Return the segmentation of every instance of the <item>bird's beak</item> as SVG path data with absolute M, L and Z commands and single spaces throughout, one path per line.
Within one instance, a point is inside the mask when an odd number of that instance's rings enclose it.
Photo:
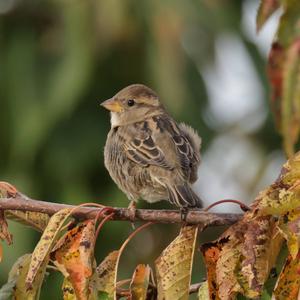
M 112 99 L 109 99 L 105 101 L 100 104 L 102 106 L 108 110 L 112 112 L 120 112 L 122 111 L 122 107 L 119 103 L 119 102 L 114 99 L 114 98 L 110 98 Z

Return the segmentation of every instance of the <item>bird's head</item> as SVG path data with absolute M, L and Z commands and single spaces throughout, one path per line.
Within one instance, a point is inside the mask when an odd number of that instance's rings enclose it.
M 119 91 L 116 95 L 109 99 L 101 103 L 101 107 L 102 106 L 111 112 L 111 121 L 112 127 L 124 125 L 141 121 L 149 117 L 156 115 L 161 114 L 163 110 L 163 108 L 156 93 L 151 89 L 144 85 L 140 84 L 133 84 Z

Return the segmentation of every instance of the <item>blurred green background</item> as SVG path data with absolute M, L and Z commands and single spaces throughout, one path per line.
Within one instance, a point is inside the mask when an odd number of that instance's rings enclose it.
M 151 0 L 140 1 L 128 0 L 85 1 L 49 0 L 0 0 L 0 179 L 10 182 L 24 193 L 34 198 L 48 201 L 77 204 L 92 201 L 115 206 L 128 206 L 127 199 L 115 186 L 104 167 L 103 160 L 103 148 L 110 126 L 108 113 L 99 107 L 99 103 L 127 85 L 134 83 L 143 83 L 155 89 L 175 120 L 187 122 L 199 131 L 203 141 L 202 154 L 203 161 L 199 173 L 200 179 L 194 187 L 207 204 L 225 198 L 234 198 L 250 203 L 261 189 L 272 182 L 277 176 L 284 158 L 281 149 L 281 141 L 275 130 L 268 102 L 268 86 L 265 72 L 266 58 L 278 22 L 278 14 L 272 17 L 258 37 L 255 32 L 255 15 L 259 3 L 255 0 L 233 1 L 227 0 L 167 1 Z M 153 265 L 153 261 L 178 232 L 178 227 L 174 225 L 155 225 L 135 238 L 128 247 L 121 262 L 120 280 L 132 273 L 137 263 L 149 263 Z M 4 248 L 4 260 L 0 265 L 0 286 L 6 281 L 8 272 L 17 257 L 33 250 L 40 234 L 11 222 L 10 228 L 14 235 L 14 246 Z M 96 255 L 99 262 L 111 250 L 118 248 L 131 231 L 131 225 L 120 222 L 106 224 L 99 238 Z M 58 299 L 60 292 L 61 276 L 50 274 L 43 288 L 42 299 Z M 197 252 L 193 282 L 199 282 L 205 274 Z M 200 237 L 201 241 L 214 239 L 221 230 L 212 228 Z M 239 211 L 234 205 L 223 205 L 218 211 Z M 168 207 L 166 202 L 153 206 L 159 208 Z M 138 207 L 149 207 L 141 202 Z

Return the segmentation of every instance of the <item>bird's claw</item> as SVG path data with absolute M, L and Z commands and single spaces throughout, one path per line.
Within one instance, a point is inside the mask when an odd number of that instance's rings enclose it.
M 181 221 L 185 223 L 186 223 L 187 217 L 189 210 L 187 207 L 182 207 L 181 209 L 180 207 L 180 211 Z
M 128 207 L 129 215 L 129 220 L 131 221 L 131 225 L 134 230 L 135 228 L 135 224 L 134 224 L 136 213 L 136 203 L 135 201 L 131 201 Z

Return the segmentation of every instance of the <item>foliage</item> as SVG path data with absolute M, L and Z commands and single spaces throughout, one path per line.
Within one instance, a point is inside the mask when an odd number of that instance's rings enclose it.
M 300 131 L 300 105 L 299 74 L 300 58 L 299 27 L 300 3 L 295 0 L 263 0 L 258 11 L 257 20 L 257 29 L 261 30 L 265 22 L 279 7 L 283 8 L 276 39 L 270 52 L 268 67 L 268 73 L 272 89 L 272 107 L 277 124 L 284 141 L 284 148 L 289 158 L 277 180 L 265 190 L 260 193 L 252 205 L 250 211 L 246 212 L 241 220 L 229 228 L 217 240 L 202 244 L 201 249 L 207 269 L 207 278 L 198 290 L 198 299 L 212 299 L 229 300 L 244 297 L 251 299 L 296 299 L 300 292 L 300 283 L 298 278 L 300 253 L 299 219 L 300 195 L 300 152 L 294 153 Z M 137 265 L 131 278 L 119 281 L 120 258 L 125 248 L 135 235 L 151 224 L 144 224 L 131 233 L 119 249 L 111 252 L 97 266 L 95 254 L 96 241 L 100 230 L 107 218 L 98 224 L 101 214 L 94 219 L 83 221 L 72 219 L 72 209 L 65 209 L 58 212 L 50 218 L 44 211 L 39 213 L 10 211 L 0 213 L 0 238 L 10 243 L 12 238 L 7 225 L 6 218 L 12 218 L 43 233 L 32 254 L 26 254 L 18 259 L 11 270 L 7 282 L 0 290 L 0 299 L 39 299 L 47 268 L 63 274 L 62 295 L 64 299 L 116 299 L 120 298 L 145 300 L 150 299 L 188 299 L 190 292 L 194 254 L 197 247 L 197 236 L 206 226 L 190 226 L 186 224 L 182 226 L 179 234 L 155 261 L 156 279 L 150 266 L 142 264 Z M 35 163 L 28 157 L 39 152 L 48 131 L 79 103 L 79 95 L 84 93 L 96 59 L 91 54 L 97 47 L 92 39 L 88 38 L 90 32 L 95 30 L 89 19 L 90 8 L 88 4 L 75 5 L 71 8 L 63 1 L 58 1 L 58 6 L 61 11 L 60 15 L 69 38 L 65 42 L 66 46 L 64 50 L 68 55 L 55 48 L 51 50 L 61 57 L 61 64 L 49 63 L 49 69 L 39 79 L 35 78 L 39 85 L 38 90 L 29 75 L 22 77 L 34 104 L 35 110 L 26 109 L 26 104 L 20 107 L 14 106 L 21 120 L 13 131 L 11 161 L 24 161 L 24 169 L 30 169 Z M 163 33 L 153 32 L 153 38 L 164 41 L 160 43 L 161 51 L 156 53 L 169 54 L 176 43 L 176 37 L 181 20 L 166 14 L 165 19 L 174 21 Z M 270 277 L 284 243 L 288 245 L 288 255 L 275 285 L 267 288 L 266 283 Z M 180 79 L 175 76 L 182 67 L 174 53 L 169 57 L 170 75 L 170 81 L 177 86 Z M 19 46 L 30 47 L 20 39 L 10 43 L 6 50 L 7 59 L 14 60 L 14 52 Z M 14 198 L 16 191 L 12 186 L 0 183 L 1 198 Z M 23 73 L 32 63 L 34 52 L 41 49 L 30 49 L 31 56 L 23 59 L 18 67 Z M 118 30 L 111 28 L 109 43 L 114 43 L 122 29 L 121 24 Z M 36 130 L 36 139 L 26 143 L 32 129 Z M 175 99 L 185 93 L 168 92 Z M 16 140 L 24 142 L 24 149 L 18 149 Z M 45 98 L 46 106 L 39 102 L 38 98 Z M 155 16 L 149 15 L 150 22 L 155 23 Z M 86 26 L 72 21 L 81 19 Z M 16 91 L 14 95 L 9 96 L 24 97 Z M 52 174 L 59 174 L 54 166 Z M 127 34 L 139 34 L 133 30 Z M 35 127 L 36 122 L 41 124 L 40 128 Z M 0 245 L 0 260 L 3 256 Z M 51 76 L 50 82 L 44 79 Z M 55 184 L 53 184 L 53 191 L 55 195 Z M 76 32 L 80 38 L 71 33 Z M 163 60 L 163 55 L 157 60 Z

